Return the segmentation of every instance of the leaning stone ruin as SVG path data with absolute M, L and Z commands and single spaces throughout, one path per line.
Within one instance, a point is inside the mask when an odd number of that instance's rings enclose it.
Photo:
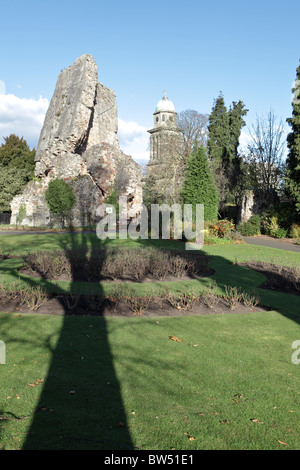
M 75 61 L 73 65 L 62 71 L 58 78 L 55 90 L 47 112 L 37 148 L 35 162 L 35 180 L 28 183 L 22 194 L 15 197 L 11 204 L 11 224 L 15 224 L 21 208 L 26 208 L 26 213 L 21 225 L 36 226 L 46 226 L 50 224 L 51 216 L 44 195 L 50 181 L 56 178 L 62 178 L 72 186 L 76 199 L 76 203 L 70 214 L 70 222 L 75 226 L 83 226 L 97 222 L 96 209 L 105 199 L 114 183 L 121 196 L 126 196 L 128 201 L 128 218 L 134 218 L 139 213 L 142 203 L 142 172 L 140 167 L 132 158 L 121 151 L 118 140 L 118 121 L 116 97 L 113 91 L 98 82 L 97 66 L 92 56 L 84 54 Z

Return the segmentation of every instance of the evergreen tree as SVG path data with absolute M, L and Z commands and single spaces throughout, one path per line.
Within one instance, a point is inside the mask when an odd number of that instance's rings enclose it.
M 292 130 L 288 135 L 287 139 L 287 143 L 289 151 L 286 163 L 286 175 L 285 180 L 288 193 L 294 201 L 297 212 L 300 213 L 300 66 L 297 66 L 295 88 L 293 89 L 294 97 L 292 104 L 293 111 L 292 112 L 292 117 L 287 119 L 288 124 L 291 126 Z
M 243 118 L 248 112 L 243 102 L 239 99 L 239 103 L 233 102 L 229 110 L 230 145 L 229 158 L 230 164 L 227 168 L 228 186 L 230 194 L 234 197 L 235 202 L 239 203 L 242 185 L 242 181 L 244 181 L 244 171 L 242 158 L 239 155 L 238 151 L 239 141 L 242 129 L 246 124 Z
M 14 134 L 12 134 L 9 136 L 4 138 L 5 143 L 0 146 L 0 166 L 3 167 L 15 168 L 23 171 L 25 177 L 29 182 L 34 176 L 34 170 L 35 166 L 34 162 L 35 156 L 35 149 L 31 150 L 30 149 L 26 141 L 22 138 L 20 138 Z
M 245 107 L 244 103 L 241 100 L 237 103 L 233 102 L 229 110 L 229 123 L 230 141 L 229 145 L 230 151 L 230 161 L 233 162 L 238 159 L 238 151 L 239 141 L 241 133 L 242 128 L 247 124 L 242 117 L 247 115 L 248 110 Z
M 0 165 L 0 212 L 11 212 L 10 204 L 14 196 L 15 196 L 21 193 L 27 182 L 26 175 L 24 170 L 3 166 Z
M 208 132 L 208 140 L 207 144 L 210 158 L 216 160 L 221 164 L 222 163 L 228 164 L 230 160 L 230 138 L 229 115 L 227 109 L 225 105 L 223 96 L 221 92 L 219 96 L 214 102 L 213 108 L 211 113 L 209 117 Z
M 219 96 L 215 101 L 209 118 L 208 133 L 208 147 L 211 167 L 218 189 L 221 200 L 224 203 L 228 195 L 232 192 L 243 174 L 241 166 L 242 161 L 238 154 L 238 149 L 241 130 L 246 124 L 243 118 L 248 112 L 244 104 L 241 100 L 237 102 L 233 102 L 228 111 L 221 92 Z
M 62 225 L 64 226 L 65 217 L 67 216 L 74 205 L 76 200 L 72 187 L 64 180 L 58 178 L 51 181 L 45 193 L 45 197 L 46 201 L 51 213 L 55 214 L 60 216 L 62 220 Z
M 209 166 L 207 154 L 205 148 L 201 146 L 195 147 L 190 157 L 187 162 L 187 166 L 185 172 L 185 176 L 181 192 L 181 195 L 185 204 L 192 204 L 194 209 L 197 204 L 204 204 L 204 220 L 210 220 L 217 219 L 218 213 L 218 208 L 219 200 L 217 188 Z
M 230 166 L 238 156 L 238 149 L 241 130 L 246 124 L 243 118 L 247 113 L 248 111 L 242 101 L 237 102 L 233 102 L 228 111 L 225 105 L 223 96 L 221 93 L 217 100 L 215 100 L 209 119 L 208 131 L 209 129 L 208 143 L 209 155 L 211 159 L 215 159 L 222 163 L 226 167 Z

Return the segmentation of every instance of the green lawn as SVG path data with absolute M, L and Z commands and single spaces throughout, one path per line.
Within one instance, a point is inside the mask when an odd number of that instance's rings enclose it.
M 245 245 L 205 246 L 204 250 L 213 256 L 212 265 L 220 293 L 225 285 L 237 285 L 250 290 L 256 289 L 266 305 L 273 307 L 273 311 L 258 313 L 179 317 L 153 317 L 109 318 L 0 313 L 0 340 L 5 341 L 7 350 L 6 365 L 0 365 L 1 394 L 0 399 L 0 415 L 5 419 L 0 420 L 0 449 L 90 449 L 123 450 L 132 449 L 171 450 L 222 449 L 300 449 L 299 366 L 292 362 L 292 343 L 300 338 L 299 313 L 299 297 L 258 289 L 265 276 L 238 266 L 234 262 L 255 258 L 287 265 L 299 264 L 300 254 Z M 27 249 L 61 248 L 68 243 L 89 246 L 100 241 L 90 235 L 30 235 L 0 236 L 0 243 L 20 254 Z M 6 281 L 16 279 L 19 259 L 0 261 L 0 274 Z M 171 283 L 170 290 L 183 290 L 191 286 L 196 290 L 201 290 L 208 280 Z M 166 246 L 181 246 L 178 242 L 160 242 Z M 171 334 L 182 341 L 170 341 Z M 144 286 L 136 285 L 143 293 Z M 25 419 L 14 419 L 29 416 Z

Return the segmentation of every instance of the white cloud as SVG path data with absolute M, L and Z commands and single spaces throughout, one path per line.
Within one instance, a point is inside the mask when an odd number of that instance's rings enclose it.
M 6 86 L 4 81 L 0 80 L 0 95 L 5 94 L 6 92 Z
M 0 141 L 3 142 L 3 137 L 6 137 L 12 133 L 24 138 L 31 147 L 36 147 L 44 120 L 45 114 L 49 105 L 49 100 L 44 98 L 34 99 L 20 98 L 12 94 L 0 94 Z
M 250 144 L 252 140 L 251 136 L 248 132 L 243 129 L 241 131 L 239 142 L 239 151 L 241 152 L 246 150 L 248 145 L 249 144 Z
M 131 121 L 128 122 L 120 119 L 118 121 L 118 137 L 120 146 L 123 152 L 127 154 L 132 156 L 133 159 L 139 163 L 144 164 L 148 162 L 149 158 L 149 135 L 145 127 L 142 126 L 135 122 Z
M 46 112 L 49 106 L 49 100 L 44 98 L 34 99 L 20 98 L 12 94 L 5 94 L 5 83 L 0 80 L 0 144 L 4 142 L 3 138 L 13 134 L 24 138 L 31 147 L 36 147 L 38 142 L 40 133 L 43 125 Z M 118 135 L 120 147 L 124 153 L 132 156 L 135 161 L 142 164 L 148 163 L 149 157 L 149 135 L 146 128 L 133 121 L 128 122 L 120 119 L 118 121 Z

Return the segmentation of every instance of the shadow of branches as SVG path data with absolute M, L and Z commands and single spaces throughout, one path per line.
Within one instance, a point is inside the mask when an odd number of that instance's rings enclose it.
M 11 338 L 8 329 L 6 333 L 6 343 L 13 339 L 19 348 L 35 351 L 36 347 L 43 347 L 51 358 L 47 376 L 43 384 L 43 389 L 26 438 L 23 444 L 23 450 L 86 449 L 94 450 L 107 449 L 116 450 L 133 448 L 127 426 L 119 382 L 115 374 L 107 333 L 105 318 L 102 318 L 101 283 L 98 287 L 99 305 L 96 312 L 97 318 L 92 315 L 88 323 L 85 318 L 73 315 L 67 307 L 62 296 L 56 296 L 61 305 L 59 310 L 63 312 L 61 328 L 55 345 L 52 337 L 45 335 L 42 328 L 30 337 L 31 345 L 26 338 Z M 75 233 L 70 233 L 67 245 L 63 239 L 60 245 L 71 262 L 72 278 L 68 292 L 76 291 L 76 278 L 78 274 L 78 268 L 73 261 L 73 257 L 69 256 L 72 250 L 79 250 L 86 264 L 93 260 L 93 249 L 99 249 L 101 241 L 94 245 L 89 244 L 88 234 L 81 233 L 80 237 Z M 45 290 L 53 288 L 52 283 L 44 277 L 39 281 Z M 26 314 L 21 319 L 26 325 Z M 1 421 L 2 427 L 6 425 L 8 421 Z M 35 359 L 32 352 L 31 361 Z M 44 320 L 41 314 L 41 325 Z M 9 274 L 13 277 L 13 269 Z M 9 410 L 1 412 L 8 414 Z

